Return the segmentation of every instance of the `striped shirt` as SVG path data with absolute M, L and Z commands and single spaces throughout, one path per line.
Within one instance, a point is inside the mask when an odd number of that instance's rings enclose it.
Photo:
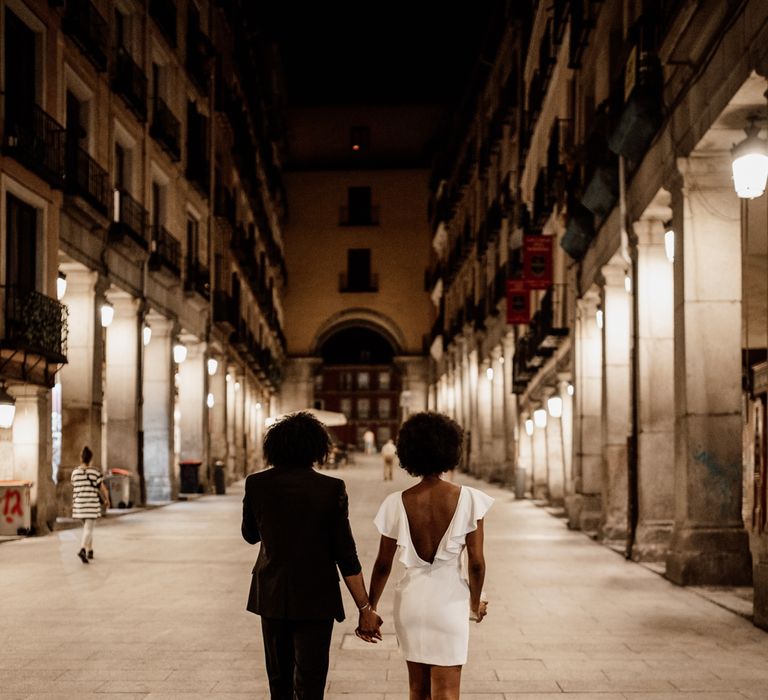
M 99 497 L 99 487 L 102 483 L 103 478 L 99 470 L 91 467 L 85 467 L 81 465 L 73 470 L 71 476 L 71 481 L 73 488 L 73 504 L 72 517 L 80 519 L 93 519 L 101 517 L 101 505 Z

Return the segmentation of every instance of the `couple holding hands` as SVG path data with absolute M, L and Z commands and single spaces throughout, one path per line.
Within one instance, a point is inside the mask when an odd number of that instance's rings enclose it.
M 382 536 L 367 593 L 348 517 L 348 502 L 344 481 L 321 474 L 311 467 L 324 463 L 332 444 L 325 426 L 308 413 L 300 412 L 281 419 L 271 427 L 264 438 L 264 457 L 270 469 L 248 476 L 243 504 L 242 536 L 250 544 L 262 543 L 254 568 L 247 610 L 260 615 L 271 698 L 282 700 L 316 700 L 324 697 L 333 622 L 344 618 L 337 567 L 360 612 L 356 636 L 372 644 L 381 638 L 382 618 L 375 612 L 397 554 L 406 571 L 395 589 L 393 621 L 399 644 L 407 662 L 411 700 L 452 700 L 459 697 L 461 670 L 466 661 L 470 619 L 480 623 L 486 613 L 486 603 L 480 599 L 485 573 L 483 550 L 483 518 L 494 500 L 477 489 L 453 484 L 440 476 L 456 466 L 461 456 L 462 429 L 445 415 L 425 412 L 413 415 L 400 428 L 397 444 L 399 460 L 404 469 L 421 480 L 413 487 L 387 496 L 373 521 Z M 467 549 L 468 577 L 462 574 L 462 553 Z

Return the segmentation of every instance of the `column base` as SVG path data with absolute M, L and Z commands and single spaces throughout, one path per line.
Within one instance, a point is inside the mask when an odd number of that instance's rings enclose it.
M 674 528 L 670 549 L 666 558 L 666 578 L 679 585 L 750 585 L 752 581 L 752 562 L 747 532 L 739 528 Z
M 655 521 L 649 520 L 638 523 L 635 540 L 632 550 L 632 560 L 638 562 L 660 562 L 665 560 L 669 550 L 674 521 L 661 520 Z
M 754 610 L 753 621 L 756 626 L 768 631 L 768 563 L 756 564 L 753 570 L 754 592 Z
M 599 495 L 593 495 L 577 493 L 566 496 L 565 501 L 565 506 L 567 513 L 568 527 L 573 530 L 580 530 L 590 535 L 596 535 L 599 529 L 601 517 L 601 500 Z
M 147 503 L 161 503 L 170 501 L 173 497 L 171 480 L 167 477 L 151 476 L 146 476 L 146 485 Z

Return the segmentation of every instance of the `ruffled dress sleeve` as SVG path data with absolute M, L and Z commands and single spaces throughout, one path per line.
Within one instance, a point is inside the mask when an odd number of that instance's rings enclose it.
M 401 496 L 399 491 L 388 496 L 382 503 L 377 514 L 374 519 L 374 524 L 381 535 L 398 540 L 400 515 L 399 500 Z
M 494 499 L 478 489 L 462 485 L 461 499 L 455 516 L 446 534 L 443 545 L 438 551 L 435 557 L 436 560 L 450 560 L 458 556 L 462 553 L 466 540 L 466 535 L 476 530 L 478 521 L 484 518 L 493 503 Z

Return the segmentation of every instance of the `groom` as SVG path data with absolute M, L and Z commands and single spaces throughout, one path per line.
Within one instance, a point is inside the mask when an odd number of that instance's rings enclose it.
M 359 610 L 358 636 L 370 643 L 382 638 L 379 631 L 382 621 L 369 602 L 348 518 L 348 499 L 343 481 L 319 473 L 311 467 L 324 463 L 332 446 L 326 427 L 309 413 L 299 412 L 279 420 L 268 431 L 264 440 L 264 461 L 274 468 L 248 476 L 243 503 L 242 536 L 251 544 L 262 542 L 252 577 L 247 610 L 260 615 L 271 698 L 279 700 L 314 700 L 323 698 L 329 662 L 329 651 L 334 618 L 340 622 L 344 619 L 337 566 Z

